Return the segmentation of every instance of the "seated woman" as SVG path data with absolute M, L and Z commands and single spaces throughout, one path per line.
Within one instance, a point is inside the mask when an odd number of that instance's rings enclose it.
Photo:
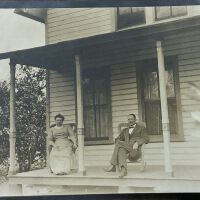
M 55 116 L 55 119 L 56 125 L 51 128 L 50 127 L 49 140 L 49 145 L 53 147 L 52 148 L 50 152 L 50 168 L 52 173 L 59 175 L 69 174 L 71 169 L 71 162 L 72 148 L 76 149 L 77 147 L 76 141 L 73 130 L 72 129 L 70 125 L 63 125 L 64 117 L 63 115 L 59 114 Z

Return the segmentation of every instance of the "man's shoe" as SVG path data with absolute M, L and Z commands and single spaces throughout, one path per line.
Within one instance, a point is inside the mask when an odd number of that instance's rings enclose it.
M 116 167 L 113 165 L 112 165 L 108 166 L 108 167 L 104 169 L 104 171 L 109 172 L 115 172 L 116 171 Z
M 121 167 L 121 172 L 120 170 L 119 178 L 122 178 L 127 175 L 127 171 L 125 167 Z

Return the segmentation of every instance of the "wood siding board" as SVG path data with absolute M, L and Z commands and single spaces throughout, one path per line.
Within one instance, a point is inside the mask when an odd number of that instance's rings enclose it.
M 181 78 L 185 77 L 196 76 L 200 76 L 200 66 L 199 64 L 199 69 L 187 71 L 181 72 L 179 72 L 179 74 Z
M 132 73 L 122 73 L 118 75 L 116 73 L 115 75 L 112 79 L 113 84 L 114 83 L 118 83 L 118 85 L 120 81 L 124 81 L 122 82 L 128 81 L 126 82 L 132 81 L 136 82 L 136 75 Z
M 59 93 L 61 94 L 52 94 L 51 98 L 50 96 L 51 102 L 59 102 L 65 100 L 66 97 L 69 96 L 74 95 L 74 91 L 73 90 L 69 91 L 68 89 L 67 94 Z
M 116 101 L 112 102 L 112 106 L 119 106 L 124 105 L 128 105 L 132 106 L 134 101 L 135 100 L 129 99 L 127 100 L 123 100 L 123 102 L 121 101 Z
M 69 40 L 77 39 L 79 38 L 93 36 L 97 34 L 98 31 L 98 34 L 102 34 L 107 33 L 109 32 L 110 26 L 106 25 L 107 26 L 104 26 L 90 30 L 87 30 L 83 32 L 83 31 L 74 33 L 67 35 L 64 34 L 63 36 L 59 35 L 53 37 L 49 37 L 49 43 L 51 44 L 64 41 Z
M 90 18 L 85 19 L 85 17 L 81 17 L 80 19 L 74 18 L 76 19 L 69 18 L 71 19 L 59 21 L 57 23 L 53 23 L 49 25 L 49 29 L 48 30 L 49 34 L 55 33 L 55 32 L 63 30 L 64 31 L 68 29 L 71 31 L 75 28 L 80 27 L 81 29 L 85 29 L 89 27 L 97 26 L 97 23 L 100 27 L 103 24 L 111 24 L 110 20 L 109 22 L 108 20 L 110 16 L 110 13 L 106 13 L 108 14 L 98 15 L 98 14 L 94 16 L 90 16 Z M 108 22 L 105 22 L 106 21 Z
M 53 14 L 55 14 L 55 18 L 59 13 L 67 12 L 67 13 L 82 12 L 84 10 L 88 10 L 92 8 L 72 8 L 74 9 L 70 8 L 50 8 L 47 10 L 49 15 L 53 16 Z
M 117 117 L 121 116 L 119 117 L 123 116 L 127 117 L 131 112 L 130 108 L 129 110 L 125 110 L 112 112 L 112 117 L 116 119 L 117 119 Z
M 56 87 L 58 88 L 54 87 L 53 87 L 50 89 L 51 93 L 64 92 L 66 91 L 66 86 L 61 86 L 63 87 Z M 69 84 L 67 87 L 70 89 L 68 90 L 73 90 L 74 89 L 74 85 Z
M 60 31 L 58 31 L 58 33 L 54 35 L 52 34 L 50 35 L 49 33 L 49 39 L 51 40 L 60 39 L 64 38 L 67 39 L 65 34 L 68 34 L 69 38 L 73 38 L 77 37 L 77 38 L 79 37 L 80 38 L 84 36 L 87 36 L 91 34 L 91 36 L 94 35 L 96 35 L 96 33 L 109 31 L 110 25 L 109 23 L 105 23 L 102 25 L 97 27 L 93 26 L 95 27 L 89 27 L 81 29 L 78 27 L 76 27 L 72 30 L 69 29 L 68 31 L 64 30 Z
M 182 60 L 188 59 L 190 58 L 194 58 L 198 57 L 198 54 L 200 49 L 200 45 L 197 46 L 191 47 L 190 47 L 180 50 L 179 55 L 179 59 Z
M 120 67 L 122 68 L 117 68 L 115 69 L 113 65 L 112 68 L 113 66 L 112 73 L 114 75 L 119 75 L 125 73 L 123 74 L 130 73 L 134 73 L 135 72 L 135 68 L 134 70 L 133 66 L 128 67 L 124 68 Z
M 64 101 L 65 102 L 61 101 L 63 102 L 53 102 L 50 104 L 52 108 L 51 107 L 51 111 L 55 111 L 53 110 L 59 107 L 63 107 L 66 111 L 69 110 L 69 111 L 74 110 L 73 106 L 72 108 L 70 104 L 69 106 L 69 103 L 68 103 Z
M 67 74 L 65 78 L 65 76 L 59 77 L 51 77 L 50 80 L 51 84 L 61 83 L 62 82 L 73 82 L 73 78 L 71 78 L 74 76 L 72 74 L 68 74 L 68 75 Z M 66 77 L 68 76 L 72 76 L 72 77 Z
M 112 96 L 112 101 L 120 101 L 124 100 L 131 99 L 134 101 L 138 100 L 137 99 L 137 95 L 134 93 L 132 94 L 122 95 L 118 95 Z
M 104 9 L 94 8 L 92 9 L 82 9 L 81 11 L 77 12 L 69 12 L 69 10 L 68 10 L 60 15 L 58 14 L 61 12 L 56 13 L 55 17 L 51 15 L 48 15 L 48 20 L 50 24 L 53 23 L 65 20 L 66 21 L 73 20 L 74 18 L 77 22 L 78 21 L 82 19 L 87 20 L 91 18 L 91 17 L 99 19 L 102 15 L 103 16 L 107 14 L 110 14 L 110 10 L 106 8 Z
M 189 86 L 188 82 L 184 83 L 182 83 L 180 88 L 181 88 L 182 91 L 185 91 L 189 89 L 190 88 L 190 84 Z M 200 86 L 200 81 L 195 81 L 195 84 L 198 86 Z
M 179 72 L 190 71 L 191 70 L 195 70 L 200 68 L 200 64 L 191 64 L 189 65 L 184 65 L 186 66 L 180 65 L 179 66 Z
M 138 105 L 137 105 L 136 101 L 137 103 L 136 99 L 135 101 L 133 101 L 132 105 L 123 105 L 113 106 L 112 108 L 112 112 L 119 111 L 127 110 L 129 107 L 130 112 L 132 110 L 137 110 Z
M 132 85 L 136 84 L 136 80 L 135 82 L 134 77 L 130 78 L 132 79 L 125 79 L 127 78 L 112 80 L 111 82 L 113 86 L 118 86 L 120 84 L 122 85 L 125 84 L 123 85 L 128 84 L 134 84 Z
M 171 34 L 165 35 L 165 40 L 172 40 L 173 41 L 174 40 L 175 41 L 179 38 L 185 38 L 192 37 L 196 36 L 199 37 L 200 31 L 198 30 L 194 30 L 190 32 L 184 32 L 183 34 L 183 32 L 175 34 Z
M 195 64 L 199 64 L 200 63 L 200 59 L 198 56 L 197 58 L 193 58 L 185 60 L 179 60 L 179 64 L 182 65 Z
M 56 83 L 51 83 L 50 88 L 51 86 L 51 90 L 53 88 L 57 88 L 61 87 L 62 88 L 63 87 L 74 86 L 74 83 L 72 82 L 58 82 Z
M 180 83 L 181 83 L 185 82 L 183 83 L 187 82 L 191 82 L 192 80 L 192 82 L 199 81 L 200 81 L 200 76 L 198 75 L 196 76 L 195 74 L 194 76 L 186 77 L 180 77 Z
M 199 41 L 200 37 L 190 35 L 192 36 L 189 39 L 188 37 L 186 38 L 182 37 L 184 38 L 178 38 L 175 40 L 169 40 L 165 39 L 164 43 L 165 47 L 165 51 L 167 49 L 171 49 L 171 50 L 175 49 L 175 46 L 178 45 L 180 49 L 189 48 L 187 47 L 193 46 L 191 47 L 195 46 L 194 47 L 199 45 Z
M 136 88 L 129 88 L 131 89 L 121 90 L 112 91 L 112 95 L 113 97 L 116 96 L 127 95 L 131 94 L 129 95 L 137 93 L 136 92 Z
M 80 31 L 78 34 L 79 35 L 81 31 L 82 34 L 83 33 L 87 33 L 89 32 L 90 34 L 91 29 L 93 32 L 93 30 L 95 31 L 96 29 L 100 30 L 103 27 L 109 27 L 111 26 L 110 22 L 101 21 L 101 22 L 92 23 L 88 23 L 87 26 L 81 26 L 79 25 L 71 27 L 67 27 L 64 29 L 58 29 L 54 31 L 49 32 L 49 36 L 50 38 L 52 37 L 56 37 L 60 35 L 67 34 L 75 34 L 76 36 L 78 30 L 79 31 Z M 97 25 L 98 24 L 99 29 L 98 27 L 97 29 Z
M 62 97 L 63 95 L 63 91 L 60 92 L 50 93 L 50 99 L 54 98 L 55 97 Z M 73 88 L 71 91 L 72 92 L 74 92 Z M 70 91 L 69 89 L 68 91 Z
M 126 89 L 124 90 L 128 89 L 135 88 L 137 87 L 135 85 L 137 84 L 125 84 L 121 85 L 113 85 L 112 88 L 113 92 L 114 91 L 119 89 L 120 90 Z
M 63 106 L 67 106 L 70 102 L 74 102 L 75 101 L 73 96 L 69 96 L 69 98 L 65 97 L 65 99 L 64 97 L 62 101 L 51 101 L 50 105 L 53 107 Z

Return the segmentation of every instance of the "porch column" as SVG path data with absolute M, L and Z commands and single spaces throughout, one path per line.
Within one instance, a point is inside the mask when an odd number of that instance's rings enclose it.
M 82 76 L 81 71 L 80 60 L 79 55 L 75 55 L 76 73 L 76 77 L 77 101 L 77 119 L 78 125 L 77 123 L 78 135 L 78 156 L 79 168 L 79 172 L 85 175 L 84 160 L 84 130 L 83 113 L 83 105 L 82 88 Z
M 165 172 L 171 176 L 173 176 L 172 166 L 171 162 L 170 147 L 170 136 L 169 121 L 168 112 L 167 93 L 166 89 L 165 70 L 164 56 L 163 51 L 162 44 L 161 40 L 156 42 L 157 50 L 158 69 L 159 77 L 159 87 L 160 91 L 161 107 L 162 121 L 163 139 L 164 147 L 165 165 Z
M 50 167 L 49 154 L 49 144 L 48 137 L 50 126 L 50 107 L 49 98 L 50 100 L 49 93 L 50 93 L 49 88 L 49 70 L 46 69 L 46 133 L 47 131 L 46 140 L 46 166 L 49 167 Z
M 16 158 L 15 150 L 16 136 L 15 118 L 15 64 L 11 63 L 10 64 L 10 133 L 9 137 L 10 145 L 10 162 L 9 171 L 9 175 L 13 175 L 16 174 L 15 162 Z

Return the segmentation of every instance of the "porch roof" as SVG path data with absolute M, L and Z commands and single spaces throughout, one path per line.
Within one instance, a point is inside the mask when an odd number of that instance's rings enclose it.
M 102 44 L 106 43 L 119 41 L 127 39 L 141 39 L 147 37 L 152 37 L 156 39 L 156 40 L 161 39 L 166 34 L 175 32 L 177 34 L 178 32 L 189 31 L 199 29 L 200 23 L 199 16 L 194 16 L 196 17 L 191 17 L 172 21 L 165 23 L 158 23 L 151 26 L 143 26 L 136 28 L 113 32 L 89 37 L 67 41 L 57 43 L 28 49 L 13 51 L 0 54 L 0 59 L 10 59 L 12 64 L 20 64 L 29 66 L 38 67 L 49 69 L 53 69 L 55 70 L 64 66 L 66 62 L 72 59 L 74 54 L 80 52 L 85 47 L 94 46 L 92 45 Z

